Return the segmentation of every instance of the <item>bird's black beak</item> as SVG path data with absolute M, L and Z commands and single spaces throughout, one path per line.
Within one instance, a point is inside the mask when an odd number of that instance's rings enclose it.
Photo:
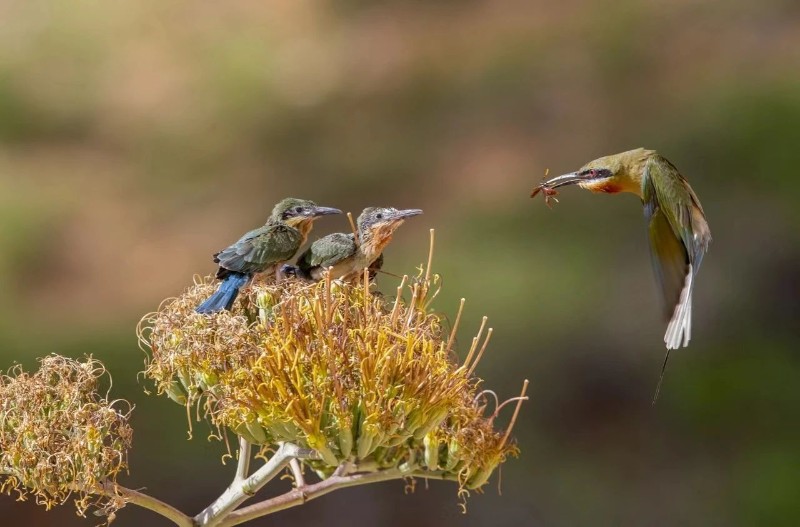
M 542 183 L 539 188 L 545 187 L 551 190 L 563 186 L 590 181 L 601 180 L 607 179 L 613 177 L 612 171 L 607 168 L 592 168 L 588 169 L 584 169 L 552 178 Z
M 591 174 L 582 174 L 578 172 L 574 172 L 552 178 L 542 183 L 541 186 L 551 189 L 578 183 L 592 178 Z
M 420 209 L 406 209 L 404 210 L 400 210 L 396 213 L 392 219 L 396 220 L 400 220 L 404 219 L 418 215 L 420 215 L 424 212 Z
M 316 206 L 310 212 L 310 216 L 317 217 L 327 215 L 342 214 L 342 210 L 330 207 L 326 207 Z

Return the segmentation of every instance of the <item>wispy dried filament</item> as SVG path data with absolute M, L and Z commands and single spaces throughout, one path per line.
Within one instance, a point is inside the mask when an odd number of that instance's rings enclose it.
M 443 327 L 441 316 L 427 310 L 429 294 L 436 295 L 437 277 L 421 271 L 415 279 L 404 278 L 397 295 L 405 292 L 410 300 L 383 298 L 363 282 L 347 283 L 324 281 L 311 285 L 292 280 L 270 285 L 258 284 L 247 289 L 232 311 L 202 316 L 193 309 L 216 288 L 211 279 L 198 280 L 183 296 L 165 302 L 158 311 L 143 318 L 139 337 L 150 355 L 146 375 L 155 381 L 159 392 L 190 408 L 200 403 L 205 415 L 217 426 L 227 427 L 254 444 L 268 445 L 286 441 L 317 450 L 323 460 L 310 463 L 323 477 L 345 460 L 382 469 L 405 463 L 416 464 L 434 476 L 458 480 L 466 488 L 480 487 L 507 455 L 517 453 L 505 430 L 494 430 L 492 416 L 487 416 L 475 401 L 479 380 L 472 373 L 485 348 L 478 341 L 473 347 L 481 351 L 470 364 L 457 364 L 451 349 L 452 333 Z
M 116 401 L 109 401 L 97 393 L 99 381 L 106 371 L 101 363 L 90 358 L 80 361 L 53 355 L 41 360 L 40 370 L 33 374 L 24 373 L 18 365 L 7 375 L 0 375 L 0 490 L 9 493 L 15 491 L 22 500 L 32 493 L 38 503 L 47 508 L 66 501 L 74 493 L 79 514 L 83 514 L 92 503 L 108 515 L 124 504 L 123 500 L 105 496 L 89 496 L 103 486 L 114 485 L 118 474 L 127 469 L 127 452 L 131 443 L 132 431 L 128 423 L 130 409 L 118 410 Z

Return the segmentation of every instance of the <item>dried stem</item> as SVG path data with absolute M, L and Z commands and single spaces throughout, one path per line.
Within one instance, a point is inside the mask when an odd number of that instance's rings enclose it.
M 390 318 L 391 324 L 394 325 L 398 311 L 399 306 L 402 298 L 402 292 L 406 282 L 408 278 L 408 275 L 403 275 L 400 285 L 397 288 L 397 292 L 391 313 Z
M 195 527 L 195 523 L 191 517 L 183 513 L 174 507 L 158 499 L 135 490 L 130 489 L 108 482 L 99 490 L 100 494 L 113 498 L 121 496 L 126 503 L 130 503 L 152 511 L 168 519 L 179 527 Z
M 326 325 L 330 325 L 332 319 L 333 313 L 333 309 L 331 295 L 331 268 L 327 268 L 329 269 L 324 273 L 325 287 L 324 291 L 325 293 L 325 319 Z
M 415 305 L 419 294 L 419 284 L 415 283 L 413 286 L 411 299 L 409 305 Z M 414 310 L 409 309 L 403 330 L 407 331 L 413 319 L 416 314 Z
M 461 368 L 468 368 L 474 354 L 477 348 L 477 345 L 481 338 L 487 321 L 489 317 L 483 316 L 481 324 L 479 330 L 476 336 L 473 338 L 471 346 L 466 358 Z
M 430 283 L 430 275 L 432 263 L 433 254 L 435 237 L 434 236 L 435 230 L 430 228 L 430 242 L 429 251 L 426 269 L 425 276 L 425 283 L 428 284 Z
M 481 359 L 487 347 L 489 341 L 493 332 L 493 328 L 489 328 L 485 339 L 483 344 L 480 349 L 475 359 L 472 363 L 468 371 L 468 374 L 471 375 L 474 371 Z
M 465 303 L 465 298 L 461 298 L 458 312 L 450 334 L 447 343 L 447 353 L 449 354 L 457 332 Z
M 347 217 L 351 228 L 354 235 L 354 239 L 356 244 L 356 246 L 360 245 L 360 241 L 356 224 L 353 218 L 353 216 L 351 212 L 347 212 Z
M 528 398 L 525 395 L 529 384 L 529 380 L 525 379 L 523 385 L 520 396 L 517 399 L 517 404 L 516 406 L 510 422 L 502 439 L 501 445 L 505 445 L 510 435 L 515 423 L 519 413 L 521 406 L 522 402 Z

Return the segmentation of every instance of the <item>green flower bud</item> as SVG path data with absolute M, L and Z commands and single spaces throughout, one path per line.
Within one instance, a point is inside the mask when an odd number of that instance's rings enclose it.
M 448 444 L 447 451 L 447 460 L 445 466 L 445 470 L 450 471 L 455 471 L 456 465 L 460 459 L 460 447 L 456 439 L 452 439 Z
M 344 427 L 339 429 L 338 439 L 338 443 L 341 454 L 343 458 L 348 458 L 352 452 L 354 440 L 352 430 L 348 427 Z
M 167 394 L 169 398 L 180 405 L 185 406 L 187 402 L 188 395 L 181 382 L 176 379 L 167 384 L 164 386 L 164 390 Z
M 264 429 L 259 423 L 255 422 L 245 422 L 245 427 L 253 439 L 251 443 L 260 445 L 267 443 L 269 437 L 267 433 Z
M 426 466 L 429 470 L 434 471 L 438 469 L 439 459 L 439 441 L 434 435 L 429 433 L 425 436 L 423 441 L 424 449 L 424 458 Z
M 373 443 L 374 436 L 370 434 L 364 430 L 362 430 L 356 442 L 357 446 L 357 457 L 360 459 L 366 459 L 371 451 Z

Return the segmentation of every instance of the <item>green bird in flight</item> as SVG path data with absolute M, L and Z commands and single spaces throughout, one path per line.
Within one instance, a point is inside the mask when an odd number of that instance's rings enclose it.
M 555 188 L 574 184 L 596 193 L 612 193 L 628 192 L 639 196 L 644 206 L 644 214 L 647 221 L 653 268 L 660 287 L 665 316 L 668 321 L 664 341 L 668 350 L 687 346 L 691 338 L 692 295 L 698 271 L 711 239 L 710 229 L 698 197 L 674 165 L 655 151 L 640 148 L 604 157 L 589 162 L 577 171 L 547 180 L 534 189 L 532 197 L 541 191 L 547 201 L 556 193 Z

